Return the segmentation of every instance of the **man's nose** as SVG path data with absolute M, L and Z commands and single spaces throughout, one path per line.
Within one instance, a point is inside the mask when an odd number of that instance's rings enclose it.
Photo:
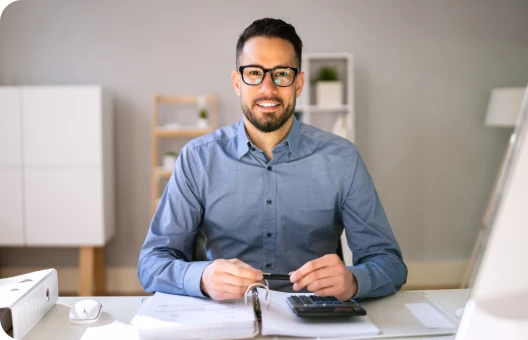
M 272 75 L 270 72 L 266 72 L 262 81 L 260 85 L 260 89 L 259 92 L 264 93 L 276 93 L 278 88 L 278 86 L 274 83 Z

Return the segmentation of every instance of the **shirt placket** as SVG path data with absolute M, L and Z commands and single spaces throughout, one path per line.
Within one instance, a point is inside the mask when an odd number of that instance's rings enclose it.
M 275 272 L 275 264 L 276 244 L 275 240 L 276 234 L 276 224 L 277 206 L 276 197 L 277 176 L 274 162 L 272 161 L 267 164 L 263 169 L 264 173 L 263 175 L 264 179 L 264 194 L 263 198 L 264 212 L 264 224 L 262 229 L 263 237 L 263 271 L 273 273 Z

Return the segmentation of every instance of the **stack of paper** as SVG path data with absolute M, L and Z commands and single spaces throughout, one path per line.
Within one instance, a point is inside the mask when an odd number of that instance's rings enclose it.
M 243 300 L 224 302 L 219 302 L 207 299 L 158 293 L 146 300 L 131 323 L 137 327 L 140 338 L 145 339 L 233 339 L 251 338 L 256 334 L 257 328 L 255 315 L 252 304 L 245 305 Z

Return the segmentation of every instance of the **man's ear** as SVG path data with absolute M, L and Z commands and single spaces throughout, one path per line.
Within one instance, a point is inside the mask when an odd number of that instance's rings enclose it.
M 241 89 L 240 88 L 241 84 L 241 80 L 240 73 L 236 71 L 233 71 L 232 74 L 232 81 L 235 93 L 239 96 L 240 96 Z
M 304 87 L 305 75 L 305 73 L 304 72 L 300 72 L 297 76 L 295 80 L 295 84 L 296 98 L 297 98 L 301 95 L 303 87 Z

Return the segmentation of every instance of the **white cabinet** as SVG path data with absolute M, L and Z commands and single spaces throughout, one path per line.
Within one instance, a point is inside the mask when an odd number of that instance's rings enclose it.
M 83 246 L 102 247 L 114 234 L 114 214 L 113 117 L 110 98 L 100 86 L 29 86 L 25 87 L 0 87 L 0 188 L 0 245 L 21 246 Z

